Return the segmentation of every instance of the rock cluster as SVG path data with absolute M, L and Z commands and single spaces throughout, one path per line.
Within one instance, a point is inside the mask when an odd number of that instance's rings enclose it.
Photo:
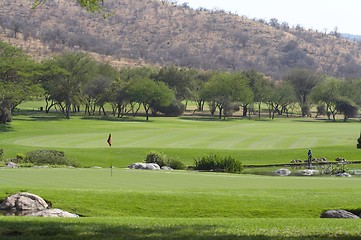
M 161 167 L 157 164 L 155 163 L 141 163 L 137 162 L 139 163 L 135 163 L 128 166 L 129 169 L 134 169 L 151 170 L 173 170 L 172 168 L 165 166 Z
M 58 209 L 51 209 L 48 203 L 43 199 L 37 195 L 31 193 L 23 192 L 22 193 L 18 193 L 8 196 L 0 205 L 0 210 L 4 211 L 6 215 L 27 216 L 32 216 L 53 217 L 78 217 L 78 215 L 74 214 Z

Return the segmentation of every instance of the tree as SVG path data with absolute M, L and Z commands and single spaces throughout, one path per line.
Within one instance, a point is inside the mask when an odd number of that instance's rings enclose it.
M 264 75 L 253 70 L 249 71 L 247 71 L 243 73 L 249 81 L 250 87 L 253 93 L 253 99 L 254 103 L 257 103 L 258 107 L 258 116 L 260 119 L 261 115 L 261 107 L 262 103 L 266 103 L 270 96 L 272 85 L 271 81 L 264 76 Z
M 289 105 L 296 101 L 294 90 L 292 86 L 289 82 L 285 81 L 280 81 L 275 83 L 271 91 L 270 90 L 271 93 L 269 99 L 268 104 L 270 108 L 270 118 L 274 119 L 275 112 L 279 114 L 277 115 L 282 115 L 284 111 L 285 113 L 286 111 L 288 115 L 288 111 Z
M 91 12 L 100 12 L 106 10 L 104 7 L 104 0 L 76 0 L 77 3 L 82 7 L 86 9 Z M 40 5 L 45 3 L 47 1 L 45 0 L 34 0 L 33 7 L 34 9 L 38 7 Z
M 222 73 L 217 73 L 207 82 L 202 90 L 201 96 L 207 101 L 214 105 L 219 111 L 219 118 L 221 119 L 223 115 L 224 119 L 236 104 L 238 107 L 240 102 L 248 102 L 250 95 L 251 97 L 250 91 L 247 80 L 242 74 L 238 73 L 228 73 L 224 72 Z
M 344 114 L 344 118 L 343 121 L 345 122 L 351 117 L 356 116 L 356 115 L 358 111 L 358 107 L 356 103 L 349 98 L 347 97 L 342 97 L 337 101 L 336 106 L 337 110 L 343 113 Z
M 128 93 L 132 101 L 140 103 L 144 108 L 146 116 L 146 120 L 149 121 L 149 112 L 150 108 L 154 105 L 161 106 L 165 106 L 170 105 L 175 98 L 174 93 L 165 83 L 161 82 L 157 82 L 152 80 L 148 78 L 139 78 L 133 80 L 130 84 L 128 89 Z
M 69 119 L 72 107 L 77 108 L 83 103 L 83 88 L 87 82 L 95 76 L 96 72 L 96 63 L 89 55 L 82 53 L 68 53 L 57 57 L 45 63 L 46 67 L 53 70 L 49 71 L 47 76 L 43 76 L 42 84 L 48 95 L 48 99 L 55 101 L 58 106 L 60 106 L 65 117 Z
M 192 92 L 195 87 L 194 80 L 196 76 L 197 72 L 193 70 L 189 69 L 182 68 L 178 68 L 174 66 L 170 66 L 172 67 L 167 67 L 161 68 L 159 72 L 152 77 L 155 81 L 161 81 L 167 84 L 175 93 L 177 100 L 181 101 L 190 99 Z
M 304 69 L 294 69 L 286 75 L 284 79 L 292 84 L 293 87 L 296 95 L 296 98 L 298 102 L 301 109 L 302 117 L 309 115 L 310 115 L 310 106 L 311 102 L 310 101 L 309 96 L 312 90 L 318 83 L 322 81 L 323 77 L 319 74 L 310 70 Z
M 334 78 L 326 78 L 325 80 L 317 84 L 312 91 L 310 95 L 310 98 L 314 101 L 312 102 L 318 103 L 320 102 L 325 104 L 326 106 L 326 110 L 329 120 L 331 115 L 332 115 L 333 121 L 336 121 L 336 116 L 338 112 L 337 103 L 340 99 L 342 95 L 342 88 L 341 90 L 342 84 L 343 84 L 341 80 Z
M 21 103 L 28 100 L 32 97 L 40 94 L 41 89 L 36 82 L 36 77 L 39 73 L 39 66 L 33 61 L 28 58 L 21 50 L 1 41 L 0 44 L 0 118 L 0 123 L 4 124 L 11 121 L 14 109 Z
M 211 77 L 213 73 L 209 72 L 199 72 L 195 78 L 194 81 L 194 87 L 191 93 L 191 99 L 196 102 L 197 108 L 195 111 L 197 110 L 199 111 L 203 111 L 204 107 L 205 99 L 203 98 L 201 93 L 204 86 L 209 80 Z
M 94 115 L 97 106 L 99 109 L 99 116 L 102 109 L 103 114 L 106 115 L 105 109 L 104 108 L 104 104 L 109 101 L 110 101 L 109 96 L 110 89 L 109 89 L 112 82 L 116 77 L 116 72 L 114 68 L 108 64 L 98 64 L 96 76 L 89 81 L 83 88 L 84 97 L 86 102 L 86 108 L 85 112 L 86 112 L 90 115 Z

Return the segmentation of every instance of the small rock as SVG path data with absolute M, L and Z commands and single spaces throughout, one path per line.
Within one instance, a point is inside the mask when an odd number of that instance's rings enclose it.
M 34 212 L 28 215 L 28 216 L 41 217 L 58 217 L 67 218 L 71 218 L 80 217 L 76 214 L 73 214 L 66 211 L 64 211 L 60 209 L 44 209 L 46 210 L 35 212 Z
M 300 173 L 301 175 L 306 176 L 310 176 L 316 174 L 320 173 L 319 172 L 318 170 L 310 169 L 303 169 L 305 170 L 301 170 Z
M 172 168 L 167 166 L 163 166 L 162 168 L 161 166 L 161 170 L 170 171 L 174 170 Z
M 18 166 L 16 163 L 12 162 L 8 162 L 7 164 L 6 162 L 6 167 L 11 168 L 17 168 Z
M 279 176 L 287 176 L 291 174 L 291 171 L 288 169 L 279 169 L 274 172 Z
M 353 177 L 348 173 L 339 173 L 334 176 L 338 177 Z
M 350 212 L 343 210 L 328 210 L 321 214 L 320 218 L 359 218 L 358 216 Z

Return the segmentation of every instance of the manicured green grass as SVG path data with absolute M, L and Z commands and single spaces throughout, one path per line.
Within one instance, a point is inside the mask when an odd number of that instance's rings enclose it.
M 85 217 L 78 219 L 45 219 L 0 217 L 0 232 L 2 237 L 27 238 L 43 238 L 50 232 L 54 239 L 68 238 L 72 236 L 81 239 L 198 239 L 273 239 L 357 239 L 361 226 L 357 220 L 341 220 L 319 219 L 320 213 L 327 209 L 359 209 L 360 178 L 303 177 L 280 177 L 224 174 L 218 173 L 202 173 L 186 171 L 157 172 L 119 169 L 113 169 L 112 174 L 109 169 L 1 169 L 0 174 L 3 180 L 0 186 L 0 197 L 5 197 L 10 193 L 25 191 L 37 194 L 52 202 L 54 207 L 77 213 Z
M 143 161 L 147 153 L 151 151 L 161 151 L 190 165 L 194 164 L 194 158 L 211 153 L 215 153 L 226 156 L 230 155 L 246 164 L 288 163 L 291 159 L 305 159 L 308 148 L 312 147 L 315 157 L 325 157 L 333 161 L 336 157 L 343 157 L 350 160 L 360 160 L 360 152 L 356 147 L 356 140 L 359 136 L 360 123 L 356 122 L 346 123 L 335 123 L 304 119 L 286 119 L 264 120 L 230 119 L 225 121 L 212 118 L 193 119 L 188 117 L 180 118 L 153 118 L 148 123 L 141 118 L 110 119 L 106 120 L 86 119 L 79 117 L 74 117 L 70 120 L 66 120 L 60 115 L 37 114 L 28 116 L 21 115 L 16 117 L 10 126 L 0 128 L 1 134 L 0 145 L 5 151 L 6 157 L 15 157 L 16 154 L 38 149 L 54 149 L 64 151 L 67 156 L 78 162 L 84 167 L 95 166 L 108 166 L 112 164 L 119 167 L 124 167 L 135 162 Z M 113 145 L 110 149 L 105 142 L 109 133 L 113 134 Z
M 28 106 L 29 114 L 16 116 L 10 126 L 0 126 L 0 148 L 5 149 L 6 159 L 29 151 L 41 149 L 52 149 L 64 151 L 67 156 L 76 161 L 83 167 L 97 166 L 108 167 L 100 169 L 84 168 L 42 168 L 0 169 L 0 199 L 14 192 L 26 191 L 31 192 L 51 201 L 54 207 L 77 213 L 85 217 L 77 219 L 49 219 L 0 217 L 0 239 L 288 239 L 359 239 L 361 228 L 358 220 L 319 219 L 321 212 L 328 209 L 360 209 L 359 200 L 361 178 L 307 177 L 290 177 L 262 176 L 184 171 L 154 172 L 123 169 L 129 164 L 144 160 L 147 152 L 161 151 L 192 166 L 195 157 L 213 153 L 226 156 L 230 155 L 246 164 L 288 163 L 292 159 L 305 159 L 309 146 L 313 149 L 314 157 L 326 157 L 331 160 L 337 157 L 344 157 L 350 160 L 359 160 L 361 151 L 356 148 L 360 122 L 333 123 L 310 119 L 285 119 L 265 120 L 229 119 L 225 121 L 214 118 L 152 118 L 148 123 L 141 118 L 105 119 L 75 117 L 67 121 L 59 114 L 36 113 Z M 106 142 L 109 133 L 113 134 L 113 146 L 109 147 Z M 111 170 L 110 165 L 118 167 Z

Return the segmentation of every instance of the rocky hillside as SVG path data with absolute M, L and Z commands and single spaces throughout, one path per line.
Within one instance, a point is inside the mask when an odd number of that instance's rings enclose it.
M 186 4 L 178 4 L 165 0 L 105 0 L 106 7 L 115 13 L 105 19 L 100 14 L 91 14 L 75 5 L 75 1 L 57 0 L 47 1 L 46 4 L 35 10 L 31 10 L 31 0 L 0 1 L 0 39 L 11 42 L 21 47 L 32 55 L 38 58 L 65 51 L 89 51 L 101 59 L 112 62 L 115 66 L 148 64 L 157 65 L 175 65 L 185 67 L 220 70 L 237 70 L 254 69 L 278 79 L 292 68 L 311 68 L 329 75 L 354 78 L 361 77 L 361 43 L 341 38 L 337 32 L 329 33 L 318 32 L 304 29 L 300 26 L 291 27 L 286 23 L 280 23 L 275 19 L 267 23 L 261 20 L 254 20 L 220 10 L 192 9 Z

